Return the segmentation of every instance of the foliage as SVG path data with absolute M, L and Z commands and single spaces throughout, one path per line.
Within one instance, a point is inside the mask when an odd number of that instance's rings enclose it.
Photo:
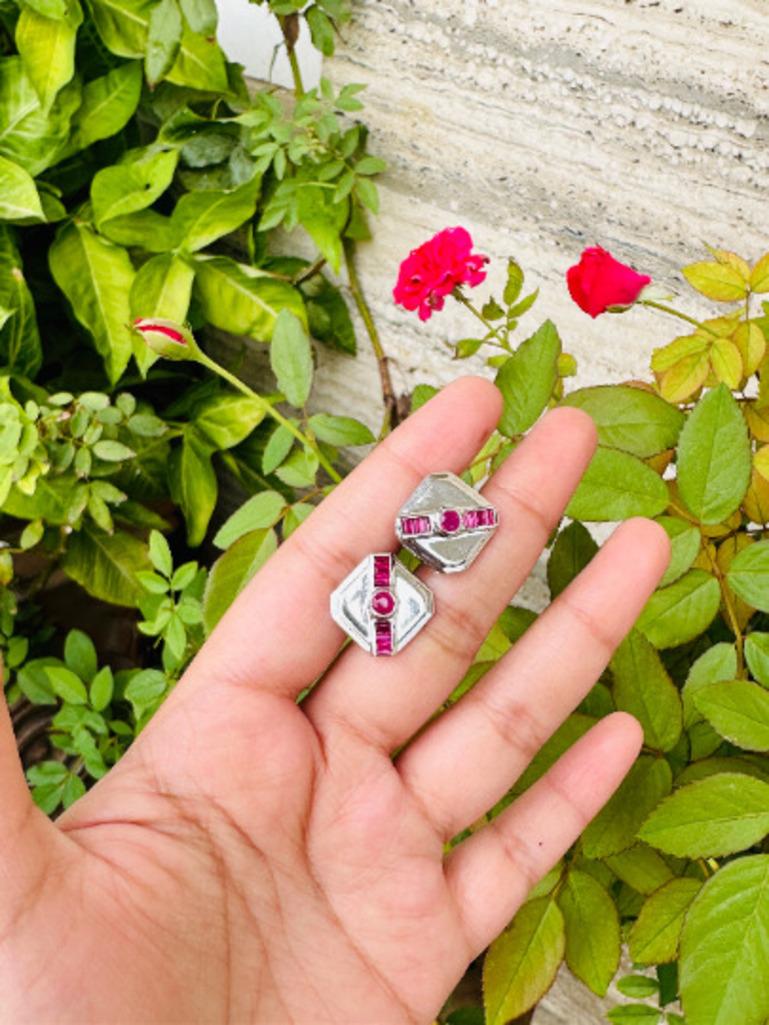
M 598 684 L 540 753 L 510 796 L 523 792 L 595 720 L 617 708 L 634 714 L 644 729 L 644 750 L 623 784 L 567 856 L 533 894 L 487 955 L 484 971 L 486 1021 L 507 1021 L 534 1005 L 552 981 L 561 959 L 593 992 L 604 996 L 617 968 L 623 939 L 640 973 L 618 981 L 618 991 L 632 1000 L 609 1013 L 611 1022 L 683 1023 L 675 1002 L 681 1000 L 687 1025 L 763 1025 L 769 1016 L 765 909 L 769 826 L 769 541 L 764 540 L 769 522 L 769 356 L 769 302 L 756 312 L 753 294 L 769 292 L 769 256 L 751 266 L 735 254 L 712 249 L 712 259 L 684 269 L 684 278 L 703 296 L 726 305 L 727 312 L 694 324 L 691 333 L 653 352 L 653 380 L 582 388 L 563 395 L 563 357 L 555 328 L 547 321 L 517 348 L 510 347 L 507 304 L 490 300 L 478 311 L 464 295 L 456 295 L 487 326 L 484 335 L 459 342 L 455 355 L 464 358 L 488 343 L 504 353 L 488 357 L 506 404 L 498 432 L 471 473 L 481 481 L 547 407 L 559 402 L 587 411 L 598 426 L 599 448 L 550 545 L 547 577 L 554 599 L 598 550 L 585 525 L 641 515 L 656 518 L 671 538 L 672 556 L 668 571 Z M 689 317 L 641 292 L 637 301 L 689 322 Z M 511 609 L 499 622 L 514 642 L 517 610 Z M 487 653 L 467 678 L 470 686 L 490 665 Z
M 48 814 L 68 805 L 116 762 L 165 697 L 233 597 L 341 474 L 345 448 L 375 441 L 369 428 L 347 416 L 308 409 L 319 345 L 354 357 L 357 339 L 348 308 L 334 276 L 368 233 L 366 212 L 379 207 L 374 179 L 385 163 L 368 153 L 358 85 L 304 90 L 298 68 L 293 95 L 267 85 L 251 87 L 217 44 L 214 0 L 136 0 L 116 6 L 99 0 L 51 0 L 45 3 L 0 4 L 0 518 L 0 640 L 7 700 L 50 708 L 50 757 L 27 769 L 35 799 Z M 162 363 L 132 324 L 160 318 L 191 323 L 211 348 L 217 333 L 229 335 L 224 366 Z M 292 60 L 298 17 L 305 18 L 318 48 L 329 54 L 337 31 L 351 16 L 347 0 L 321 0 L 311 5 L 269 0 Z M 102 654 L 103 639 L 50 614 L 46 601 L 53 586 L 64 587 L 80 621 L 99 624 L 110 604 L 135 639 L 127 659 Z M 242 383 L 242 366 L 260 346 L 270 352 L 259 392 Z M 273 250 L 277 227 L 297 242 L 297 253 Z

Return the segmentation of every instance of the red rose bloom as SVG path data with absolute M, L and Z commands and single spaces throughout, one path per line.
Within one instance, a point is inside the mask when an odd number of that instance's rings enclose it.
M 570 294 L 580 308 L 594 318 L 612 307 L 630 306 L 636 301 L 643 288 L 651 282 L 651 277 L 638 273 L 632 268 L 616 260 L 610 253 L 599 246 L 584 249 L 579 263 L 567 271 L 567 283 Z
M 395 302 L 411 311 L 418 310 L 420 319 L 424 321 L 428 320 L 434 311 L 443 309 L 446 296 L 463 283 L 474 287 L 483 282 L 486 276 L 485 265 L 489 260 L 487 256 L 472 253 L 473 242 L 471 236 L 463 227 L 446 228 L 409 254 L 400 267 L 398 281 L 393 291 Z

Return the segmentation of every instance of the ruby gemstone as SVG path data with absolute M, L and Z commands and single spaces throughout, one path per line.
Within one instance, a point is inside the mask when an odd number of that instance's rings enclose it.
M 482 510 L 476 509 L 463 511 L 463 524 L 466 529 L 474 529 L 478 527 L 480 522 L 479 515 Z
M 371 609 L 375 616 L 382 617 L 390 616 L 393 612 L 395 607 L 395 599 L 392 593 L 386 590 L 378 590 L 373 595 L 371 601 Z
M 450 534 L 456 533 L 460 528 L 462 522 L 460 513 L 457 510 L 449 509 L 442 512 L 440 518 L 440 528 L 443 533 Z
M 392 625 L 389 620 L 379 620 L 375 622 L 375 649 L 377 655 L 393 655 L 393 644 Z
M 424 534 L 429 534 L 431 529 L 431 524 L 429 516 L 414 516 L 412 517 L 402 517 L 400 521 L 401 532 L 405 536 L 416 536 Z
M 374 555 L 374 585 L 378 588 L 386 588 L 390 586 L 391 566 L 391 555 Z

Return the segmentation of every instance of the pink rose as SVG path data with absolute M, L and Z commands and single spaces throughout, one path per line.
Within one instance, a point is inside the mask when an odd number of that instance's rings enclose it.
M 410 253 L 400 266 L 398 281 L 393 291 L 395 302 L 411 311 L 418 310 L 421 321 L 427 321 L 434 311 L 443 309 L 445 297 L 456 288 L 464 284 L 475 286 L 483 282 L 486 276 L 485 265 L 489 260 L 487 256 L 472 253 L 473 241 L 470 235 L 463 227 L 446 228 Z
M 652 282 L 650 276 L 637 273 L 633 268 L 618 261 L 607 251 L 599 246 L 585 248 L 578 263 L 567 271 L 567 284 L 571 296 L 580 308 L 594 318 L 614 307 L 628 307 L 634 303 L 645 286 Z

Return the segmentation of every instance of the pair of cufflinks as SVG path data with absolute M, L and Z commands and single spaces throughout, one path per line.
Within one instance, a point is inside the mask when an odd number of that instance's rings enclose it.
M 433 592 L 391 552 L 368 554 L 331 594 L 330 608 L 332 619 L 364 650 L 375 656 L 392 656 L 404 648 L 423 628 L 435 613 Z M 400 544 L 427 565 L 443 574 L 465 571 L 475 560 L 498 526 L 499 518 L 495 509 L 474 489 L 449 471 L 427 475 L 398 512 L 395 524 L 395 533 Z

